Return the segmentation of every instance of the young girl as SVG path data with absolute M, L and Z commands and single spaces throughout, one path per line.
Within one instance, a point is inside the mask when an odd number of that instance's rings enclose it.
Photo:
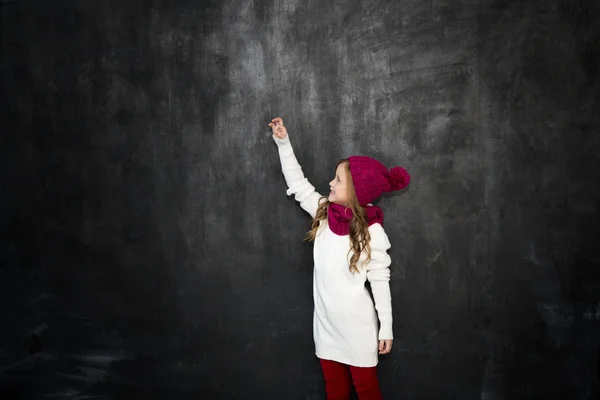
M 273 132 L 273 138 L 277 144 L 283 173 L 288 188 L 286 195 L 294 195 L 302 208 L 313 217 L 311 230 L 307 233 L 307 240 L 314 242 L 313 296 L 314 300 L 313 333 L 316 353 L 322 368 L 328 400 L 346 400 L 350 398 L 351 380 L 360 400 L 381 399 L 376 369 L 379 354 L 386 354 L 391 351 L 393 339 L 391 297 L 389 285 L 391 258 L 386 252 L 391 246 L 382 225 L 383 215 L 381 209 L 370 203 L 382 193 L 401 189 L 408 185 L 410 177 L 402 167 L 395 167 L 389 170 L 375 159 L 363 156 L 353 156 L 338 163 L 334 179 L 330 183 L 329 197 L 321 196 L 304 176 L 295 156 L 288 134 L 281 118 L 275 118 L 269 124 Z M 375 305 L 365 286 L 366 280 L 370 282 Z

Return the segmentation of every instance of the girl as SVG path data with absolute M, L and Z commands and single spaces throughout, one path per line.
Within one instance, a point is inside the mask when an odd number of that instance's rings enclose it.
M 402 167 L 395 167 L 389 170 L 374 158 L 355 156 L 343 159 L 338 163 L 334 179 L 329 183 L 331 190 L 328 197 L 320 195 L 305 177 L 295 155 L 286 129 L 281 118 L 274 118 L 269 125 L 278 148 L 283 174 L 288 187 L 287 195 L 293 194 L 300 205 L 314 220 L 305 240 L 314 241 L 313 296 L 314 300 L 313 333 L 316 353 L 322 368 L 328 400 L 346 400 L 350 398 L 351 379 L 360 400 L 381 399 L 376 369 L 379 354 L 389 354 L 393 342 L 391 298 L 389 283 L 391 258 L 386 252 L 391 246 L 382 225 L 383 215 L 381 209 L 370 203 L 382 193 L 401 189 L 407 186 L 410 180 L 409 174 Z M 365 286 L 366 280 L 370 282 L 375 305 Z

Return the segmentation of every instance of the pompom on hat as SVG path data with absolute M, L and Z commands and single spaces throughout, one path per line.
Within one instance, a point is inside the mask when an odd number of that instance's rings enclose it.
M 353 156 L 348 157 L 351 174 L 357 198 L 361 206 L 365 206 L 370 203 L 378 197 L 384 192 L 388 192 L 400 190 L 406 187 L 410 182 L 410 176 L 404 168 L 397 166 L 390 169 L 386 168 L 382 163 L 370 157 L 364 156 Z

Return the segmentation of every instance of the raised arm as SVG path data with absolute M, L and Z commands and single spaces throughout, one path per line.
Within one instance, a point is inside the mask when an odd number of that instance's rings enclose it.
M 300 206 L 314 218 L 319 204 L 319 200 L 322 196 L 308 180 L 304 175 L 301 167 L 296 158 L 287 132 L 280 118 L 275 118 L 273 123 L 269 124 L 274 130 L 273 139 L 277 145 L 283 174 L 288 188 L 286 192 L 288 196 L 293 194 L 295 198 L 300 204 Z M 281 127 L 284 130 L 277 130 Z

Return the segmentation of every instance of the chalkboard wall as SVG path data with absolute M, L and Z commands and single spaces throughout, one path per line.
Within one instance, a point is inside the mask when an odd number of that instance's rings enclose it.
M 600 399 L 600 257 L 598 253 L 600 192 L 600 3 L 592 0 L 504 1 L 397 0 L 149 1 L 2 0 L 2 95 L 0 192 L 2 231 L 0 258 L 0 399 L 325 399 L 324 384 L 312 341 L 312 245 L 301 240 L 312 222 L 287 191 L 268 122 L 282 116 L 305 176 L 324 194 L 339 159 L 352 155 L 374 156 L 388 166 L 401 165 L 412 174 L 412 184 L 405 192 L 384 195 L 375 203 L 385 211 L 384 226 L 389 237 L 395 339 L 392 354 L 380 358 L 379 373 L 384 399 Z

